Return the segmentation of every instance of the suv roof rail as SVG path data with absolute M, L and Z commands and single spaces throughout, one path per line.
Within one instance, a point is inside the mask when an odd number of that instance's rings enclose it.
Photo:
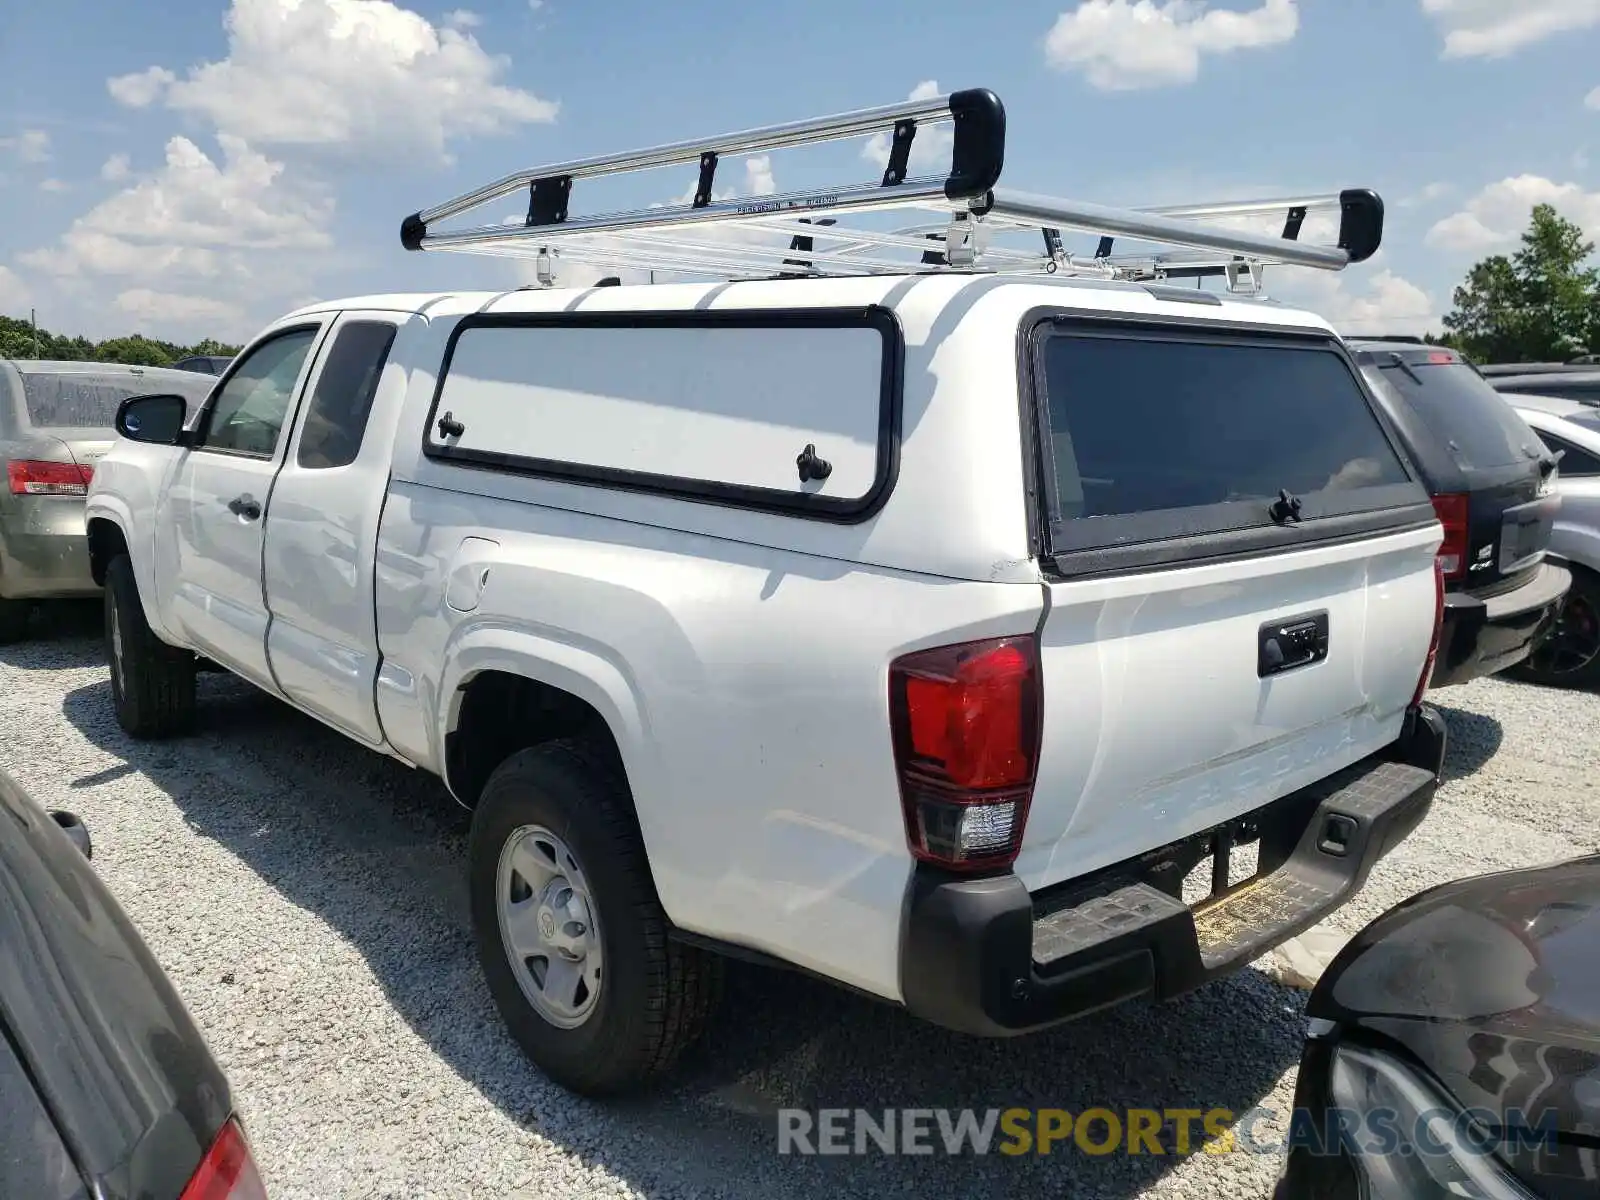
M 1391 342 L 1424 345 L 1428 344 L 1425 338 L 1415 335 L 1377 334 L 1343 334 L 1344 340 L 1348 342 Z
M 1481 372 L 1487 376 L 1501 377 L 1548 374 L 1563 374 L 1596 370 L 1600 368 L 1591 365 L 1571 363 L 1537 362 L 1539 363 L 1510 363 L 1490 364 L 1480 367 Z
M 1385 207 L 1376 192 L 1357 188 L 1329 194 L 1129 209 L 996 188 L 1005 162 L 1006 115 L 999 97 L 985 89 L 970 89 L 928 98 L 519 171 L 404 218 L 399 237 L 407 250 L 465 252 L 534 259 L 540 285 L 554 286 L 560 261 L 722 278 L 805 277 L 959 271 L 1064 273 L 1137 281 L 1222 277 L 1234 292 L 1257 294 L 1263 265 L 1280 263 L 1335 271 L 1370 258 L 1381 245 Z M 889 142 L 882 179 L 769 195 L 724 196 L 713 191 L 723 156 L 764 154 L 789 147 L 860 139 L 882 134 Z M 582 216 L 571 216 L 568 203 L 579 180 L 693 163 L 699 172 L 692 201 Z M 951 124 L 949 171 L 911 175 L 911 146 L 928 128 Z M 528 196 L 525 219 L 455 230 L 439 224 L 520 192 Z M 1340 235 L 1333 246 L 1300 241 L 1301 228 L 1311 212 L 1338 213 Z M 1062 244 L 1063 229 L 1101 235 L 1093 256 L 1070 254 Z M 1280 236 L 1250 232 L 1219 223 L 1282 214 Z M 911 224 L 873 223 L 873 217 L 893 212 L 916 214 Z M 1113 253 L 1118 237 L 1138 243 L 1133 252 Z M 843 216 L 867 219 L 843 226 Z

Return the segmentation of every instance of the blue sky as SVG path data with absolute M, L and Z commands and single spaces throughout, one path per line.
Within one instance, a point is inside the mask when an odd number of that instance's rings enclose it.
M 920 85 L 993 87 L 1008 107 L 1007 185 L 1132 206 L 1371 185 L 1387 198 L 1390 222 L 1380 259 L 1335 276 L 1275 270 L 1268 290 L 1361 329 L 1432 329 L 1471 262 L 1512 245 L 1533 203 L 1546 199 L 1600 236 L 1600 0 L 991 0 L 987 5 L 930 0 L 812 0 L 794 5 L 685 0 L 669 8 L 626 0 L 169 0 L 161 6 L 109 0 L 8 5 L 0 40 L 0 309 L 62 331 L 243 338 L 288 307 L 316 298 L 374 291 L 513 286 L 520 278 L 502 261 L 403 252 L 395 234 L 403 215 L 521 167 L 898 100 Z M 747 182 L 787 189 L 873 177 L 860 153 L 779 152 L 744 169 Z M 660 172 L 574 194 L 574 210 L 673 199 L 692 182 L 692 174 Z

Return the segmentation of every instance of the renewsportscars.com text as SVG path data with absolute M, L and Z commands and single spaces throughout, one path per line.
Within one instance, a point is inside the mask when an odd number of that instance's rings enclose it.
M 1437 1128 L 1440 1119 L 1459 1136 L 1452 1143 L 1483 1155 L 1508 1146 L 1539 1147 L 1554 1136 L 1554 1114 L 1546 1112 L 1531 1120 L 1515 1109 L 1502 1114 L 1482 1110 L 1430 1111 L 1408 1121 L 1388 1108 L 1362 1112 L 1330 1107 L 1319 1120 L 1303 1109 L 1290 1113 L 1285 1134 L 1278 1112 L 1261 1106 L 1239 1113 L 1223 1108 L 1113 1109 L 1098 1107 L 1075 1113 L 1062 1109 L 1015 1109 L 782 1109 L 777 1114 L 777 1148 L 780 1155 L 1019 1155 L 1061 1153 L 1187 1156 L 1193 1153 L 1279 1155 L 1299 1147 L 1319 1155 L 1351 1152 L 1429 1156 L 1450 1153 Z

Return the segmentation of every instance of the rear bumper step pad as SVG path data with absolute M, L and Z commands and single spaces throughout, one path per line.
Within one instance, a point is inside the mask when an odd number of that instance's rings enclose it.
M 973 880 L 919 867 L 911 885 L 902 934 L 902 993 L 910 1011 L 938 1024 L 973 1034 L 999 1036 L 1027 1032 L 1143 995 L 1168 1000 L 1240 967 L 1307 928 L 1348 899 L 1364 882 L 1372 866 L 1405 838 L 1426 814 L 1438 781 L 1447 738 L 1438 712 L 1425 706 L 1409 715 L 1402 738 L 1386 750 L 1243 819 L 1261 832 L 1261 874 L 1192 907 L 1148 879 L 1149 855 L 1032 897 L 1014 875 Z

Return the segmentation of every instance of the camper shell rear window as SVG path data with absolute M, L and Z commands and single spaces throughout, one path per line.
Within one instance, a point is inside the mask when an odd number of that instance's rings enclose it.
M 1057 317 L 1037 322 L 1030 341 L 1046 550 L 1066 570 L 1158 565 L 1343 535 L 1401 523 L 1394 510 L 1410 509 L 1403 523 L 1427 519 L 1426 500 L 1347 352 L 1331 337 L 1201 325 L 1168 326 Z

